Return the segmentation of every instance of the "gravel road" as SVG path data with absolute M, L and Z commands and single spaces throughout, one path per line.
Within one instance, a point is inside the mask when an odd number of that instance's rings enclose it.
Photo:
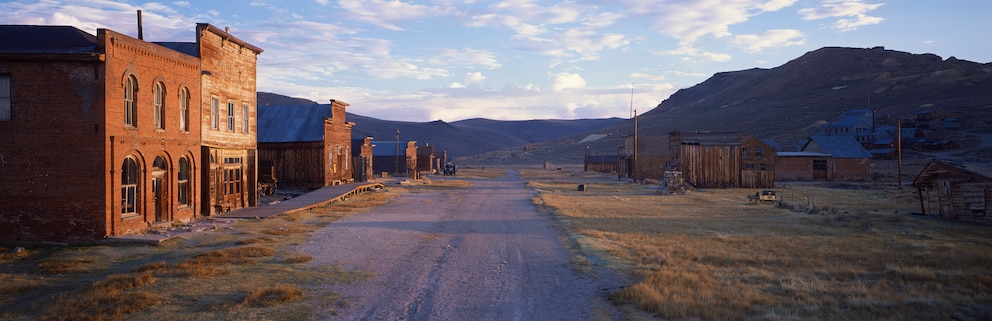
M 616 320 L 624 317 L 606 298 L 604 289 L 620 286 L 622 281 L 612 271 L 597 268 L 577 270 L 570 264 L 571 252 L 553 218 L 537 211 L 530 199 L 537 194 L 525 187 L 517 172 L 510 170 L 503 178 L 472 180 L 472 187 L 426 189 L 401 195 L 389 204 L 374 209 L 368 213 L 342 219 L 317 232 L 309 242 L 293 249 L 312 255 L 316 264 L 337 264 L 348 270 L 372 273 L 371 279 L 351 283 L 319 286 L 322 291 L 337 293 L 346 303 L 341 307 L 315 301 L 319 309 L 317 318 L 323 320 Z

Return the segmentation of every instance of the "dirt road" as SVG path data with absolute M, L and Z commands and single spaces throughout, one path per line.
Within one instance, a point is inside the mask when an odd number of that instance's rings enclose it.
M 338 221 L 317 232 L 309 243 L 293 249 L 313 255 L 316 264 L 340 264 L 344 269 L 372 273 L 371 279 L 352 283 L 321 286 L 323 291 L 337 293 L 345 303 L 315 302 L 321 308 L 317 318 L 327 320 L 615 320 L 623 317 L 605 298 L 604 288 L 620 286 L 620 280 L 608 270 L 574 268 L 570 262 L 573 255 L 562 240 L 563 233 L 555 227 L 555 221 L 546 213 L 539 213 L 529 199 L 536 195 L 526 187 L 516 171 L 509 171 L 501 179 L 473 180 L 472 187 L 427 189 L 402 195 L 388 205 Z

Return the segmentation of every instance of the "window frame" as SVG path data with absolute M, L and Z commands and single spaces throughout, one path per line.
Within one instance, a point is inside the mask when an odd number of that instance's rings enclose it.
M 12 89 L 11 85 L 12 79 L 11 75 L 7 74 L 0 74 L 0 121 L 10 121 L 12 118 Z
M 154 118 L 154 125 L 155 129 L 163 130 L 166 128 L 165 121 L 166 117 L 165 113 L 166 95 L 165 85 L 161 82 L 156 82 L 154 89 L 154 100 L 153 104 Z
M 132 156 L 127 156 L 122 163 L 121 172 L 121 216 L 137 216 L 140 209 L 140 203 L 138 200 L 140 197 L 139 189 L 140 175 L 140 171 L 137 160 Z
M 181 206 L 188 207 L 192 205 L 190 177 L 191 177 L 191 164 L 186 156 L 180 158 L 178 162 L 177 181 L 177 185 L 178 189 L 177 194 L 177 203 Z
M 228 116 L 227 114 L 228 124 L 227 129 L 230 133 L 235 131 L 235 103 L 232 101 L 228 101 L 227 104 L 227 110 Z
M 245 133 L 249 133 L 250 126 L 249 121 L 249 104 L 247 103 L 243 103 L 242 106 L 242 132 Z
M 189 127 L 189 109 L 190 97 L 189 92 L 187 87 L 181 87 L 179 93 L 179 114 L 180 112 L 179 126 L 180 130 L 185 132 L 189 132 L 190 128 Z
M 138 89 L 136 76 L 132 75 L 127 75 L 124 85 L 124 125 L 127 126 L 136 128 L 138 126 L 137 117 L 137 95 Z
M 211 97 L 210 115 L 211 119 L 211 128 L 215 130 L 219 130 L 219 98 L 215 97 Z

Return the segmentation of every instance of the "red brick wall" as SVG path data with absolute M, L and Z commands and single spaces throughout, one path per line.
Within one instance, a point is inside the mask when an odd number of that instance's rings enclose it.
M 99 51 L 106 62 L 93 59 L 70 61 L 50 55 L 26 55 L 26 61 L 0 61 L 0 72 L 12 77 L 12 120 L 0 124 L 0 190 L 0 240 L 19 242 L 55 241 L 60 242 L 80 242 L 145 230 L 154 219 L 150 166 L 156 157 L 165 157 L 168 170 L 166 190 L 171 191 L 163 216 L 165 220 L 187 220 L 192 218 L 198 204 L 194 197 L 192 207 L 181 207 L 175 204 L 177 183 L 174 177 L 179 157 L 186 155 L 196 168 L 199 163 L 196 153 L 199 143 L 199 129 L 192 125 L 189 134 L 178 131 L 178 88 L 187 87 L 192 95 L 198 95 L 199 71 L 196 58 L 119 34 L 109 30 L 98 30 Z M 120 170 L 123 159 L 129 155 L 136 157 L 141 173 L 138 215 L 124 219 L 120 217 Z M 123 80 L 126 75 L 134 75 L 138 81 L 138 128 L 126 127 L 123 120 Z M 166 86 L 166 130 L 155 130 L 152 111 L 152 89 L 157 81 Z M 192 117 L 198 117 L 196 109 L 191 109 Z

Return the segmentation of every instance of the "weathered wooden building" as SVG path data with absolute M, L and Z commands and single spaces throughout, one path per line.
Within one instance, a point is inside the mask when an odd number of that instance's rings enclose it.
M 605 173 L 616 173 L 618 168 L 618 156 L 614 155 L 586 155 L 584 161 L 584 171 L 588 172 Z
M 258 156 L 260 163 L 273 164 L 279 188 L 296 189 L 315 189 L 323 187 L 354 182 L 351 131 L 354 124 L 346 120 L 346 109 L 349 104 L 336 100 L 331 100 L 329 104 L 283 105 L 258 106 Z
M 778 180 L 785 181 L 866 181 L 871 180 L 872 154 L 865 149 L 853 137 L 844 135 L 831 136 L 821 135 L 815 135 L 800 144 L 798 152 L 778 152 L 775 165 L 775 175 Z
M 913 186 L 917 188 L 920 201 L 921 212 L 926 215 L 935 216 L 951 219 L 957 219 L 988 222 L 992 221 L 992 168 L 987 164 L 964 167 L 938 162 L 930 162 L 923 169 L 913 182 Z
M 412 178 L 417 178 L 415 167 L 417 162 L 417 150 L 416 141 L 373 141 L 373 173 L 391 173 L 397 176 L 408 176 Z
M 434 174 L 439 167 L 435 167 L 435 146 L 433 146 L 428 143 L 423 146 L 419 146 L 416 148 L 417 156 L 415 166 L 416 169 L 419 173 Z
M 199 105 L 201 118 L 195 123 L 201 126 L 201 157 L 204 161 L 201 172 L 202 198 L 205 202 L 202 208 L 204 216 L 257 205 L 257 113 L 256 70 L 258 56 L 262 53 L 262 49 L 252 45 L 213 25 L 200 23 L 196 27 L 196 56 L 200 58 L 202 72 Z
M 96 36 L 69 26 L 24 26 L 0 25 L 0 138 L 0 219 L 0 240 L 18 242 L 86 242 L 106 237 L 141 232 L 155 225 L 195 219 L 204 202 L 196 197 L 200 193 L 199 172 L 204 163 L 200 153 L 199 104 L 201 72 L 199 58 L 107 29 L 97 29 Z
M 774 167 L 776 157 L 772 146 L 752 136 L 745 137 L 738 133 L 717 132 L 713 133 L 685 133 L 676 131 L 669 134 L 669 146 L 672 159 L 669 168 L 674 171 L 680 171 L 683 179 L 693 186 L 707 188 L 743 187 L 752 188 L 765 188 L 774 187 L 775 176 Z
M 353 177 L 355 182 L 364 182 L 373 180 L 373 147 L 372 143 L 373 137 L 368 136 L 361 139 L 352 139 L 352 151 Z
M 640 180 L 647 179 L 660 179 L 664 178 L 666 168 L 671 160 L 671 150 L 669 146 L 670 141 L 668 136 L 651 136 L 637 135 L 635 144 L 635 138 L 632 134 L 624 137 L 624 143 L 620 151 L 619 161 L 618 166 L 622 176 Z

